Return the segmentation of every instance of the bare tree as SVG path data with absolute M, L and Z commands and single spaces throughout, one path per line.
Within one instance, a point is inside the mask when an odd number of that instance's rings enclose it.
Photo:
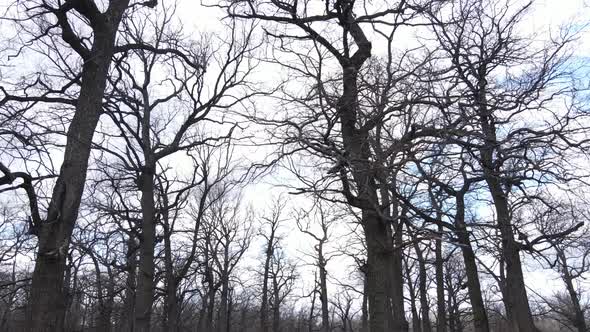
M 575 285 L 577 281 L 590 271 L 590 244 L 587 238 L 588 227 L 582 227 L 587 219 L 585 213 L 568 204 L 561 204 L 557 203 L 547 207 L 538 204 L 532 216 L 540 235 L 530 240 L 529 245 L 533 244 L 539 247 L 536 252 L 541 260 L 558 272 L 566 288 L 567 300 L 557 294 L 553 301 L 549 300 L 545 301 L 552 311 L 563 317 L 569 326 L 573 326 L 579 332 L 587 330 L 586 316 L 584 312 L 588 309 L 583 307 L 582 299 L 583 293 L 583 287 Z
M 564 95 L 570 89 L 567 84 L 561 85 L 571 73 L 565 68 L 568 57 L 566 47 L 573 41 L 572 36 L 566 33 L 558 40 L 551 40 L 541 48 L 536 48 L 531 39 L 518 35 L 517 28 L 532 2 L 514 7 L 503 1 L 466 1 L 452 8 L 450 25 L 441 15 L 431 15 L 435 34 L 441 50 L 452 64 L 453 80 L 457 91 L 450 95 L 452 100 L 456 95 L 457 104 L 448 115 L 457 116 L 459 127 L 463 134 L 457 142 L 468 149 L 478 167 L 490 193 L 501 238 L 501 252 L 506 270 L 506 310 L 514 331 L 536 331 L 528 302 L 520 255 L 521 247 L 514 237 L 510 195 L 520 190 L 526 194 L 527 190 L 523 185 L 525 181 L 536 181 L 542 186 L 541 174 L 555 174 L 560 181 L 568 181 L 557 173 L 564 169 L 554 162 L 564 156 L 560 151 L 569 147 L 576 148 L 581 142 L 574 140 L 574 135 L 582 128 L 568 125 L 578 116 L 569 107 L 561 111 L 552 111 L 552 101 Z M 526 117 L 531 112 L 545 112 L 557 118 L 555 123 L 548 124 L 523 122 L 520 117 Z M 516 66 L 523 68 L 522 73 L 513 73 L 508 69 L 506 80 L 493 82 L 499 71 Z M 535 170 L 538 174 L 528 175 L 528 170 Z M 538 151 L 531 159 L 529 151 Z M 462 124 L 466 118 L 473 120 Z M 474 138 L 466 142 L 467 137 Z
M 294 144 L 293 152 L 304 151 L 323 159 L 321 163 L 334 162 L 327 172 L 330 178 L 337 178 L 340 188 L 327 190 L 339 192 L 351 206 L 360 209 L 367 243 L 368 291 L 371 330 L 376 332 L 393 330 L 405 332 L 408 328 L 403 308 L 400 259 L 392 255 L 391 219 L 396 220 L 395 211 L 390 215 L 381 213 L 383 208 L 390 209 L 392 204 L 386 197 L 380 197 L 380 186 L 377 169 L 381 164 L 372 162 L 375 158 L 371 146 L 371 133 L 383 119 L 405 107 L 406 103 L 389 107 L 387 100 L 380 100 L 377 105 L 365 105 L 361 81 L 361 73 L 372 55 L 372 44 L 368 35 L 371 25 L 383 28 L 385 36 L 393 35 L 397 28 L 408 23 L 421 9 L 421 4 L 403 1 L 374 6 L 366 2 L 344 1 L 326 2 L 321 6 L 312 6 L 310 2 L 285 2 L 273 1 L 265 3 L 242 1 L 221 4 L 232 18 L 262 20 L 278 26 L 275 33 L 267 28 L 267 33 L 276 43 L 278 51 L 282 54 L 293 54 L 295 62 L 288 63 L 277 57 L 271 58 L 278 64 L 293 71 L 295 77 L 305 83 L 307 89 L 301 97 L 295 92 L 287 91 L 283 97 L 288 105 L 302 106 L 303 113 L 299 116 L 263 118 L 261 122 L 275 127 L 274 133 L 285 145 Z M 302 191 L 318 191 L 313 187 Z M 385 82 L 393 84 L 395 80 Z
M 321 331 L 326 332 L 330 331 L 329 305 L 328 296 L 328 275 L 326 267 L 331 255 L 327 250 L 327 244 L 329 237 L 330 226 L 338 219 L 343 217 L 334 211 L 333 207 L 323 205 L 321 201 L 316 201 L 311 211 L 301 211 L 296 217 L 297 225 L 300 231 L 314 239 L 315 243 L 313 247 L 315 252 L 313 256 L 316 261 L 314 264 L 318 271 L 319 280 L 314 291 L 319 287 L 319 296 L 321 304 Z M 319 226 L 319 234 L 313 230 Z
M 266 216 L 262 216 L 261 234 L 264 239 L 264 263 L 262 273 L 262 288 L 260 314 L 260 330 L 263 332 L 268 332 L 270 327 L 269 325 L 270 301 L 271 296 L 269 287 L 271 287 L 270 283 L 273 281 L 271 271 L 273 264 L 273 258 L 275 255 L 275 251 L 279 244 L 280 238 L 279 228 L 284 217 L 282 216 L 283 210 L 286 205 L 286 201 L 280 198 L 275 201 L 270 209 L 270 214 Z M 280 308 L 276 305 L 277 313 Z
M 112 1 L 103 6 L 93 1 L 84 1 L 53 2 L 47 1 L 36 1 L 19 4 L 23 9 L 26 16 L 23 21 L 18 17 L 14 22 L 22 22 L 25 31 L 37 31 L 31 37 L 32 44 L 40 43 L 55 46 L 54 40 L 60 40 L 62 46 L 75 53 L 81 68 L 69 67 L 75 71 L 73 79 L 60 88 L 53 88 L 42 80 L 37 80 L 33 87 L 42 91 L 35 95 L 13 95 L 3 88 L 2 104 L 13 103 L 23 103 L 25 108 L 31 107 L 31 103 L 59 103 L 74 106 L 75 112 L 68 129 L 63 161 L 48 208 L 47 217 L 43 220 L 34 220 L 39 242 L 39 246 L 35 270 L 33 274 L 30 304 L 28 312 L 28 325 L 30 330 L 41 331 L 62 331 L 65 308 L 65 301 L 62 287 L 65 268 L 65 258 L 76 219 L 84 187 L 92 139 L 103 107 L 103 96 L 107 83 L 107 77 L 113 54 L 117 52 L 116 35 L 121 21 L 131 1 Z M 135 3 L 135 6 L 153 6 L 155 2 Z M 69 93 L 72 86 L 80 87 L 72 98 Z M 33 24 L 33 28 L 26 27 L 27 23 Z
M 235 126 L 219 120 L 220 135 L 206 133 L 197 126 L 218 116 L 211 113 L 212 109 L 230 109 L 249 96 L 240 94 L 247 83 L 246 78 L 252 68 L 243 65 L 245 56 L 252 49 L 249 43 L 250 33 L 247 29 L 242 32 L 235 26 L 229 30 L 230 39 L 225 44 L 224 55 L 219 57 L 203 43 L 193 44 L 186 41 L 182 31 L 174 22 L 174 7 L 165 7 L 151 14 L 143 13 L 142 19 L 126 22 L 122 37 L 130 46 L 115 59 L 116 74 L 110 80 L 113 87 L 108 96 L 107 113 L 112 123 L 107 132 L 102 133 L 106 138 L 113 137 L 115 141 L 96 147 L 114 159 L 124 172 L 131 173 L 141 194 L 140 256 L 139 260 L 135 311 L 136 317 L 135 328 L 142 331 L 149 331 L 155 288 L 155 251 L 157 218 L 159 213 L 155 199 L 157 167 L 163 160 L 180 151 L 190 151 L 200 146 L 221 144 L 232 135 Z M 182 193 L 194 186 L 199 180 L 190 181 Z M 132 45 L 154 45 L 152 49 L 139 48 Z M 210 76 L 205 74 L 207 68 L 213 72 L 213 68 L 220 70 Z M 110 135 L 112 127 L 119 132 L 117 136 Z M 172 104 L 177 110 L 174 115 L 169 111 Z M 210 78 L 214 82 L 211 90 L 208 86 Z M 168 210 L 168 206 L 161 206 L 161 210 Z M 170 74 L 162 77 L 162 71 Z M 178 321 L 170 316 L 169 321 Z

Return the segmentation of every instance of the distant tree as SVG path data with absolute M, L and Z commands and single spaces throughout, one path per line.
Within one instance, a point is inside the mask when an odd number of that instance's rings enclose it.
M 537 257 L 547 265 L 558 272 L 565 286 L 566 292 L 556 293 L 554 297 L 544 301 L 551 311 L 555 313 L 565 325 L 574 327 L 578 332 L 587 331 L 587 312 L 589 308 L 582 300 L 585 294 L 583 284 L 578 284 L 590 271 L 590 242 L 587 235 L 590 230 L 587 224 L 588 218 L 585 209 L 581 210 L 572 204 L 561 203 L 557 202 L 548 207 L 538 203 L 531 216 L 535 222 L 535 226 L 540 235 L 531 239 L 526 239 L 529 246 L 536 246 Z

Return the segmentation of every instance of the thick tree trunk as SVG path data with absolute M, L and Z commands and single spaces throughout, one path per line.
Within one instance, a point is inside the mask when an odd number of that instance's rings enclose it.
M 141 172 L 137 181 L 138 188 L 141 192 L 141 207 L 142 217 L 140 241 L 140 250 L 139 269 L 136 300 L 136 317 L 135 328 L 137 332 L 149 332 L 151 328 L 151 319 L 155 288 L 154 281 L 155 268 L 154 255 L 156 236 L 156 226 L 155 185 L 155 174 L 157 158 L 152 148 L 151 131 L 152 130 L 150 97 L 147 88 L 142 89 L 142 102 L 141 135 L 142 151 L 144 159 L 144 163 Z M 144 79 L 144 87 L 148 86 L 151 74 L 147 73 Z
M 167 285 L 166 290 L 164 321 L 164 331 L 175 332 L 180 331 L 180 320 L 179 306 L 177 294 L 177 288 L 175 284 L 175 280 L 172 280 L 172 285 Z
M 222 281 L 219 308 L 219 316 L 217 330 L 219 332 L 223 332 L 227 330 L 228 326 L 228 313 L 229 307 L 228 294 L 228 290 L 229 286 L 225 280 Z M 227 278 L 226 276 L 222 278 Z
M 32 278 L 30 301 L 27 312 L 27 330 L 36 332 L 51 331 L 64 331 L 65 301 L 63 290 L 63 280 L 70 238 L 74 228 L 85 184 L 92 139 L 102 110 L 102 102 L 108 73 L 114 48 L 117 29 L 123 13 L 130 0 L 122 0 L 117 4 L 111 7 L 94 27 L 94 40 L 89 55 L 89 59 L 85 59 L 82 71 L 80 91 L 74 116 L 68 130 L 63 161 L 53 192 L 47 215 L 47 221 L 41 224 L 38 235 L 38 251 Z
M 375 207 L 379 205 L 378 190 L 375 180 L 375 170 L 371 162 L 371 153 L 368 132 L 357 129 L 358 97 L 359 93 L 357 83 L 358 73 L 366 60 L 370 58 L 372 46 L 350 12 L 348 29 L 356 44 L 357 50 L 353 55 L 345 59 L 341 59 L 342 71 L 342 93 L 338 101 L 337 108 L 340 120 L 343 144 L 348 156 L 353 178 L 357 188 L 358 201 L 353 203 L 350 191 L 348 197 L 353 205 L 358 204 L 362 211 L 362 223 L 364 228 L 367 247 L 368 279 L 369 323 L 371 332 L 403 331 L 405 320 L 401 321 L 393 319 L 391 302 L 392 253 L 390 233 L 387 229 L 390 225 L 378 215 Z
M 497 280 L 498 285 L 502 295 L 502 301 L 506 309 L 510 306 L 508 300 L 509 296 L 507 295 L 506 278 L 506 271 L 505 266 L 504 259 L 501 252 L 498 259 L 498 266 L 499 274 Z M 510 326 L 510 325 L 513 320 L 511 316 L 512 312 L 506 310 L 506 326 Z
M 121 326 L 123 331 L 134 331 L 135 311 L 135 295 L 137 279 L 137 246 L 135 238 L 130 237 L 127 242 L 127 251 L 126 255 L 127 259 L 127 278 L 125 284 L 125 295 L 123 312 Z
M 273 306 L 273 318 L 272 322 L 273 332 L 280 332 L 280 308 L 278 304 L 275 306 Z
M 207 326 L 206 331 L 213 331 L 214 326 L 215 298 L 216 290 L 213 284 L 211 283 L 209 287 L 208 294 L 207 308 L 206 325 Z
M 234 305 L 233 296 L 231 291 L 228 299 L 227 314 L 227 321 L 226 328 L 225 332 L 230 332 L 232 327 L 232 321 L 233 317 L 232 314 L 234 309 Z
M 467 282 L 469 296 L 472 308 L 474 329 L 475 332 L 489 332 L 489 326 L 488 319 L 482 295 L 475 255 L 470 240 L 468 231 L 464 219 L 465 209 L 463 193 L 456 196 L 456 208 L 455 221 L 456 233 L 461 249 L 465 267 Z
M 402 325 L 390 325 L 392 321 L 392 308 L 390 298 L 390 289 L 388 286 L 391 282 L 390 278 L 392 250 L 390 238 L 388 236 L 387 225 L 375 212 L 368 210 L 362 211 L 362 219 L 364 227 L 367 249 L 367 275 L 368 281 L 369 315 L 370 331 L 380 332 L 399 331 L 404 327 Z
M 511 320 L 511 327 L 516 332 L 536 332 L 537 330 L 533 321 L 528 301 L 520 256 L 520 249 L 517 242 L 514 240 L 512 227 L 507 199 L 497 178 L 492 176 L 487 176 L 486 180 L 492 194 L 502 240 L 502 253 L 506 266 L 506 302 L 508 306 L 506 310 Z
M 500 170 L 503 166 L 497 163 L 494 158 L 498 145 L 495 121 L 489 109 L 486 95 L 487 81 L 483 79 L 478 82 L 477 98 L 478 108 L 477 109 L 482 132 L 485 138 L 485 145 L 479 150 L 485 180 L 489 189 L 495 209 L 497 220 L 497 225 L 501 235 L 501 242 L 502 253 L 506 266 L 506 292 L 507 314 L 510 318 L 511 328 L 516 332 L 536 332 L 537 330 L 534 324 L 528 301 L 520 257 L 520 249 L 518 244 L 514 239 L 508 199 L 507 195 L 502 187 Z M 485 66 L 479 70 L 485 73 Z
M 151 317 L 154 295 L 154 274 L 155 268 L 154 257 L 155 235 L 155 224 L 154 175 L 155 165 L 152 160 L 147 159 L 145 168 L 140 177 L 142 221 L 140 244 L 140 255 L 136 297 L 135 326 L 135 331 L 140 332 L 150 332 Z

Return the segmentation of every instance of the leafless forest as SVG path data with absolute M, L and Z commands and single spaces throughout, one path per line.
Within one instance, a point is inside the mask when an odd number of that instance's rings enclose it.
M 554 23 L 548 19 L 558 12 L 542 12 L 549 1 L 493 0 L 119 0 L 0 0 L 0 331 L 96 332 L 100 331 L 323 332 L 525 332 L 590 331 L 590 56 L 587 9 L 590 3 L 563 0 L 563 8 L 575 3 L 577 15 Z

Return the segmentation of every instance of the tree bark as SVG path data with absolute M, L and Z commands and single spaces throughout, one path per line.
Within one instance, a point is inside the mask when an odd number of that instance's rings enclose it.
M 365 233 L 367 248 L 367 263 L 369 310 L 369 315 L 370 331 L 384 332 L 393 330 L 398 332 L 403 326 L 391 326 L 392 318 L 392 309 L 388 287 L 391 268 L 391 253 L 390 238 L 388 237 L 387 224 L 374 211 L 367 210 L 362 212 L 362 217 Z
M 226 244 L 224 247 L 224 251 L 223 268 L 221 272 L 221 289 L 219 309 L 219 317 L 218 324 L 217 328 L 218 332 L 222 332 L 226 331 L 229 327 L 228 315 L 229 307 L 229 272 L 229 240 L 226 236 Z
M 446 332 L 446 308 L 445 304 L 444 283 L 443 261 L 442 252 L 442 243 L 441 239 L 436 239 L 435 250 L 435 275 L 437 291 L 437 332 Z M 442 226 L 439 226 L 439 234 L 442 234 Z
M 164 301 L 163 331 L 176 332 L 180 331 L 179 320 L 180 316 L 178 307 L 177 288 L 177 279 L 174 273 L 170 234 L 170 229 L 165 225 L 164 248 L 164 257 L 166 269 L 165 273 L 166 283 L 166 295 Z
M 431 197 L 432 205 L 436 210 L 436 219 L 440 222 L 438 226 L 438 236 L 435 242 L 435 274 L 437 297 L 437 332 L 446 332 L 447 328 L 446 313 L 444 286 L 444 272 L 442 246 L 442 236 L 443 232 L 442 217 L 442 212 L 438 203 L 432 195 Z
M 142 133 L 143 153 L 145 160 L 145 164 L 138 180 L 138 185 L 141 192 L 141 205 L 142 219 L 140 241 L 140 253 L 136 300 L 135 332 L 149 332 L 151 325 L 151 318 L 154 296 L 154 278 L 155 266 L 154 257 L 156 218 L 155 193 L 155 187 L 154 178 L 156 165 L 156 161 L 151 146 L 151 139 L 150 132 L 151 128 L 149 106 L 149 100 L 144 91 L 144 110 L 142 128 Z
M 361 318 L 361 332 L 369 332 L 368 315 L 368 284 L 367 275 L 366 271 L 363 271 L 363 295 L 362 299 Z
M 260 328 L 262 332 L 269 332 L 268 319 L 268 286 L 270 265 L 273 253 L 273 241 L 274 233 L 271 233 L 270 238 L 268 241 L 265 256 L 265 263 L 263 273 L 262 296 L 261 306 L 260 311 Z
M 502 239 L 502 253 L 506 266 L 506 302 L 508 306 L 506 310 L 511 320 L 511 326 L 515 332 L 536 332 L 537 330 L 533 321 L 528 301 L 520 256 L 520 250 L 518 245 L 514 239 L 507 199 L 496 177 L 491 176 L 487 176 L 486 180 L 490 188 L 495 206 L 499 227 Z
M 319 267 L 320 287 L 320 295 L 322 318 L 322 325 L 321 332 L 330 332 L 329 315 L 327 285 L 327 279 L 326 262 L 324 258 L 323 251 L 323 242 L 318 243 L 318 263 Z
M 275 332 L 280 332 L 280 292 L 276 274 L 274 274 L 273 277 L 273 294 L 272 317 L 272 331 Z
M 409 325 L 405 317 L 404 298 L 403 273 L 403 234 L 402 230 L 403 226 L 398 210 L 398 204 L 394 203 L 391 209 L 392 213 L 387 208 L 387 215 L 391 215 L 393 221 L 387 228 L 392 250 L 391 255 L 390 282 L 389 286 L 390 290 L 390 299 L 392 307 L 392 326 L 396 326 L 396 331 L 405 332 L 409 331 Z M 390 199 L 389 191 L 384 190 L 381 194 L 383 198 L 384 205 L 388 206 Z M 406 217 L 406 211 L 402 209 L 401 215 L 402 219 Z
M 135 307 L 135 295 L 137 279 L 137 244 L 135 238 L 131 237 L 127 241 L 127 251 L 126 255 L 127 259 L 127 276 L 125 284 L 125 292 L 124 305 L 121 326 L 123 331 L 134 331 Z
M 481 74 L 476 93 L 477 110 L 482 133 L 485 139 L 485 144 L 479 151 L 485 180 L 491 194 L 497 218 L 497 225 L 501 235 L 501 243 L 502 253 L 506 266 L 506 293 L 507 313 L 511 320 L 511 326 L 514 332 L 536 332 L 528 301 L 520 257 L 520 248 L 514 238 L 507 194 L 502 187 L 500 170 L 502 166 L 494 157 L 498 148 L 495 120 L 490 111 L 487 98 L 487 82 Z M 478 72 L 485 73 L 487 69 L 483 66 L 478 68 Z
M 456 195 L 456 209 L 455 220 L 456 234 L 460 245 L 465 267 L 467 282 L 469 296 L 472 308 L 474 329 L 475 332 L 489 332 L 489 326 L 488 319 L 482 295 L 475 255 L 470 240 L 468 231 L 464 220 L 465 208 L 464 198 L 463 194 Z
M 419 294 L 421 310 L 422 320 L 422 332 L 431 332 L 432 330 L 431 324 L 429 316 L 429 307 L 427 299 L 427 273 L 426 266 L 421 248 L 419 242 L 415 240 L 414 244 L 414 248 L 416 253 L 419 269 Z
M 80 91 L 72 121 L 68 129 L 63 162 L 53 192 L 47 215 L 47 221 L 41 224 L 38 235 L 38 249 L 35 267 L 33 272 L 30 301 L 27 312 L 27 330 L 36 332 L 51 331 L 63 331 L 66 307 L 63 289 L 63 280 L 69 243 L 77 218 L 85 183 L 92 140 L 102 109 L 102 101 L 115 44 L 116 33 L 123 14 L 130 0 L 121 0 L 111 5 L 107 11 L 99 16 L 93 24 L 94 40 L 88 59 L 84 59 L 84 64 L 82 70 Z

